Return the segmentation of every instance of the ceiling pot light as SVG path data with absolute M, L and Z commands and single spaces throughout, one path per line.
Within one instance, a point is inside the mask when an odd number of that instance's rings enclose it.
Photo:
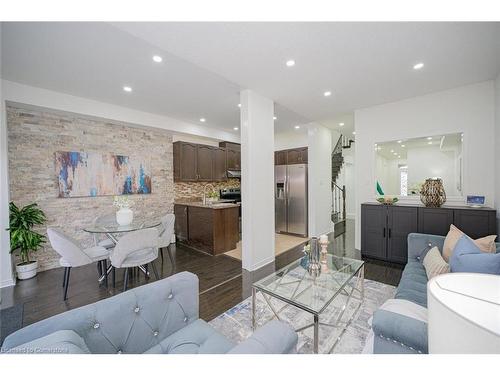
M 153 61 L 157 63 L 161 63 L 163 59 L 162 58 L 162 57 L 158 55 L 154 55 L 152 59 L 153 59 Z
M 237 127 L 232 128 L 236 131 L 240 129 Z
M 241 108 L 241 103 L 240 104 L 239 102 L 238 107 Z
M 206 120 L 205 118 L 200 118 L 199 121 L 203 123 L 207 121 Z
M 273 116 L 273 120 L 277 120 L 277 117 L 275 116 Z
M 402 148 L 406 147 L 403 143 L 401 146 Z
M 123 89 L 125 92 L 132 92 L 132 88 L 129 86 L 124 86 Z
M 339 123 L 340 128 L 341 127 L 345 125 L 342 121 L 341 123 Z
M 402 140 L 398 140 L 397 143 L 402 143 Z
M 420 62 L 418 63 L 416 63 L 413 67 L 414 70 L 419 70 L 423 68 L 424 67 L 424 63 Z
M 297 125 L 293 128 L 298 129 L 300 129 L 300 127 L 301 126 Z
M 332 96 L 330 95 L 332 94 L 331 91 L 325 91 L 323 95 L 326 97 Z
M 430 142 L 427 143 L 430 145 L 432 145 L 433 144 L 431 140 Z
M 289 67 L 293 67 L 295 65 L 295 61 L 293 60 L 287 60 L 286 62 L 286 66 Z
M 427 140 L 432 140 L 432 137 L 427 137 Z
M 354 131 L 351 133 L 354 135 L 356 135 L 356 132 Z

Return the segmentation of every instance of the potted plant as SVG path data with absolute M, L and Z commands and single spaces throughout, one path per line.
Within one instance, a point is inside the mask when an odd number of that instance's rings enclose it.
M 35 202 L 20 209 L 16 206 L 14 202 L 10 202 L 9 207 L 9 222 L 10 240 L 10 254 L 18 251 L 21 262 L 16 265 L 17 276 L 20 280 L 32 278 L 37 274 L 38 262 L 35 260 L 30 260 L 30 252 L 36 252 L 46 241 L 45 236 L 34 231 L 32 227 L 45 223 L 46 219 L 45 215 Z

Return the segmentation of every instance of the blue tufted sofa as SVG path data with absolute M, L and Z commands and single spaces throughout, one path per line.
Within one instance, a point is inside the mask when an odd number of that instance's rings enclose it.
M 372 321 L 373 339 L 373 353 L 380 353 L 393 354 L 400 353 L 407 354 L 428 353 L 427 322 L 401 313 L 380 309 L 374 313 Z M 445 237 L 433 235 L 412 233 L 408 237 L 408 262 L 402 273 L 402 277 L 396 291 L 395 299 L 409 301 L 416 304 L 414 311 L 424 311 L 426 317 L 427 299 L 427 273 L 418 258 L 425 248 L 437 246 L 442 253 Z M 497 252 L 500 252 L 500 243 L 497 243 Z M 405 302 L 406 306 L 411 305 Z
M 279 354 L 296 352 L 297 334 L 287 324 L 273 320 L 258 330 L 248 339 L 236 346 L 223 336 L 215 331 L 209 324 L 199 318 L 198 305 L 199 307 L 198 278 L 194 274 L 183 272 L 168 278 L 130 290 L 113 297 L 54 316 L 26 327 L 8 336 L 3 343 L 2 352 L 13 353 L 70 353 L 74 354 L 95 353 L 154 353 L 185 354 L 254 353 L 258 354 L 273 353 Z

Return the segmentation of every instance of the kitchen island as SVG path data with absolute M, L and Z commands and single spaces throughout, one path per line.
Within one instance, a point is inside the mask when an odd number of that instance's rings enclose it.
M 200 201 L 176 201 L 174 204 L 174 211 L 176 218 L 175 230 L 177 238 L 179 241 L 191 247 L 212 255 L 218 255 L 226 252 L 235 249 L 239 240 L 239 204 L 231 203 L 217 202 L 204 204 Z

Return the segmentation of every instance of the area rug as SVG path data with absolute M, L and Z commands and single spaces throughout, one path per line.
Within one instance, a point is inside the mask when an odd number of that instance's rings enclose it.
M 370 327 L 368 321 L 372 315 L 386 300 L 394 297 L 395 287 L 370 280 L 364 280 L 365 296 L 363 303 L 354 315 L 353 319 L 332 352 L 334 354 L 357 354 L 362 352 Z M 234 343 L 238 343 L 252 335 L 251 322 L 251 296 L 240 303 L 209 322 L 217 331 L 221 333 Z M 281 320 L 289 322 L 296 329 L 313 322 L 312 315 L 288 304 L 280 313 Z M 319 353 L 327 353 L 335 342 L 341 329 L 324 326 L 320 326 L 319 333 Z M 344 296 L 338 296 L 323 313 L 320 317 L 320 322 L 334 323 L 345 303 Z M 298 353 L 313 353 L 313 327 L 300 331 L 297 346 Z M 274 316 L 260 293 L 258 293 L 256 306 L 257 326 L 261 326 Z M 356 305 L 352 301 L 348 306 L 343 316 L 348 318 L 353 315 Z M 285 304 L 275 299 L 271 300 L 277 311 Z
M 12 333 L 22 328 L 24 308 L 24 304 L 18 304 L 11 307 L 4 309 L 0 310 L 0 346 L 2 345 L 5 338 Z

